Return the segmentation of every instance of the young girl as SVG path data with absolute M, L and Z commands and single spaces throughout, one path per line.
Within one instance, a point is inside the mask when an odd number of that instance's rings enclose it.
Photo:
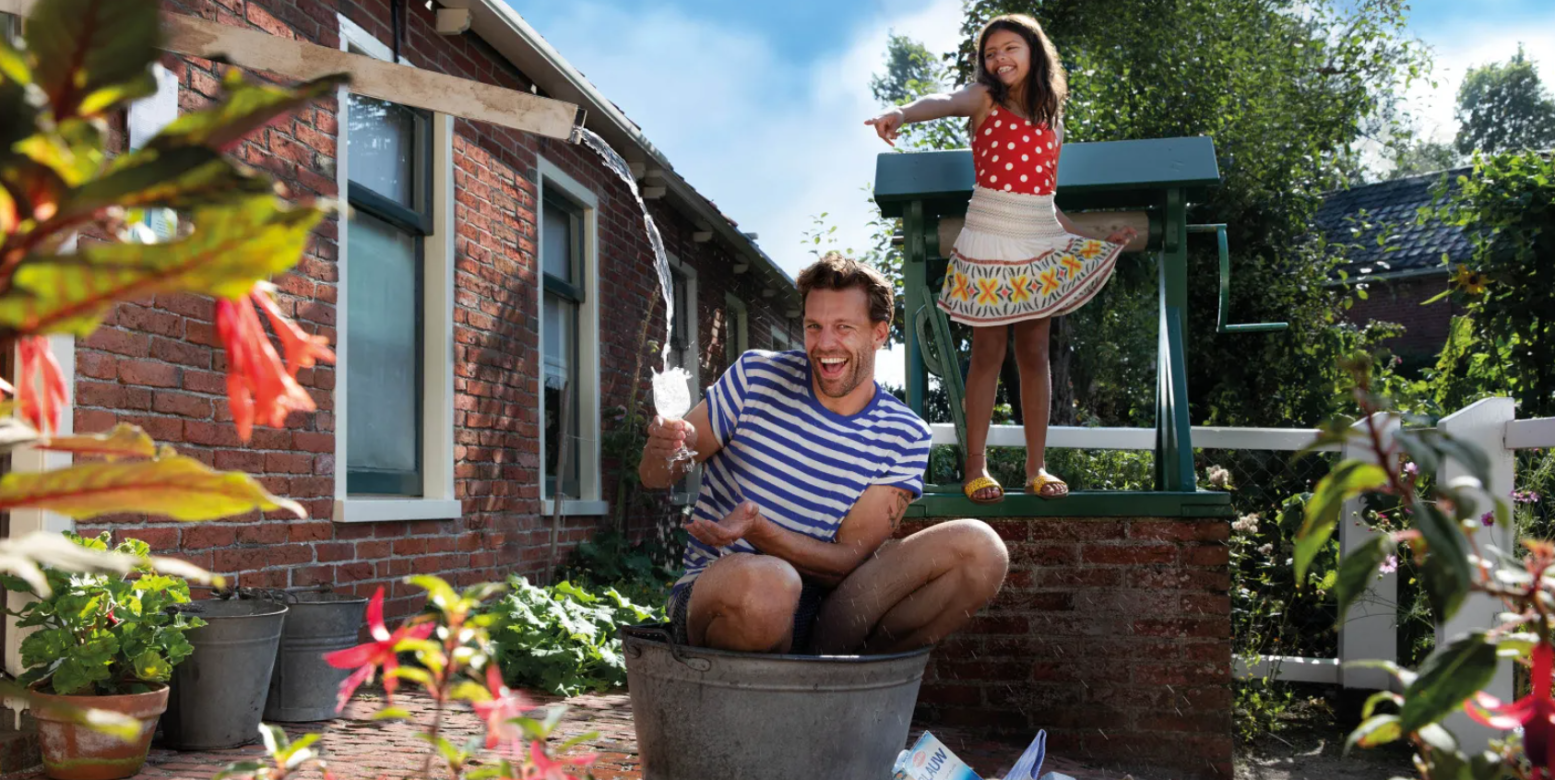
M 987 474 L 986 445 L 997 380 L 1007 347 L 1009 325 L 1014 327 L 1027 452 L 1026 491 L 1048 499 L 1068 495 L 1067 484 L 1044 469 L 1051 388 L 1048 351 L 1050 318 L 1076 310 L 1094 296 L 1109 278 L 1117 258 L 1136 233 L 1127 227 L 1100 240 L 1086 237 L 1053 203 L 1057 165 L 1063 138 L 1062 107 L 1067 97 L 1066 78 L 1054 47 L 1032 17 L 1009 14 L 992 20 L 980 33 L 977 81 L 954 93 L 927 96 L 867 121 L 891 145 L 902 125 L 953 116 L 970 117 L 976 182 L 963 229 L 952 252 L 938 304 L 952 319 L 973 326 L 971 363 L 966 382 L 967 456 L 963 492 L 976 503 L 1001 501 L 1004 489 Z

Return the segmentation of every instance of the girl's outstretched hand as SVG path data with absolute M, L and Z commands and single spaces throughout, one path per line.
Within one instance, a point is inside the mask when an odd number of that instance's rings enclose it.
M 895 108 L 875 118 L 866 120 L 865 124 L 873 126 L 882 140 L 894 147 L 894 141 L 905 119 L 904 112 L 899 108 Z
M 1137 231 L 1131 227 L 1125 227 L 1115 231 L 1105 239 L 1107 242 L 1126 245 L 1133 241 L 1138 235 Z

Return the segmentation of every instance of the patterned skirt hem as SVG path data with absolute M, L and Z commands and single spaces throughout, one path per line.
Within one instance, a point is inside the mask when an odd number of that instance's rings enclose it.
M 952 320 L 974 326 L 991 326 L 1064 315 L 1078 309 L 1094 297 L 1110 278 L 1123 245 L 1073 235 L 1066 243 L 1025 259 L 977 259 L 953 250 L 938 304 Z

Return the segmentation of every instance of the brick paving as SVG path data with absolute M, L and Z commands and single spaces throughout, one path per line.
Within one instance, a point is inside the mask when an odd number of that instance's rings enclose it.
M 339 719 L 327 723 L 286 726 L 293 739 L 310 732 L 323 732 L 320 746 L 337 780 L 394 780 L 418 775 L 429 747 L 417 738 L 422 723 L 429 722 L 433 708 L 430 699 L 413 693 L 396 697 L 396 703 L 415 714 L 411 722 L 377 722 L 370 718 L 382 705 L 381 694 L 363 691 Z M 559 741 L 590 732 L 599 734 L 577 749 L 600 754 L 594 769 L 597 780 L 637 780 L 641 778 L 628 694 L 624 692 L 576 697 L 565 701 L 570 709 L 554 740 Z M 181 752 L 153 747 L 146 767 L 134 780 L 207 780 L 229 763 L 262 757 L 258 744 L 242 748 L 221 751 Z M 935 728 L 931 730 L 987 780 L 1001 777 L 1025 746 L 978 738 L 969 728 Z M 462 704 L 445 714 L 443 732 L 456 745 L 484 732 L 484 725 Z M 1044 769 L 1065 772 L 1080 780 L 1120 780 L 1127 775 L 1087 768 L 1051 755 Z M 42 772 L 12 776 L 17 780 L 42 780 Z M 309 770 L 295 777 L 318 780 L 318 772 Z M 490 752 L 482 754 L 477 762 L 491 763 L 496 757 Z M 909 743 L 917 738 L 924 724 L 914 724 Z M 553 697 L 539 700 L 544 705 L 562 701 Z M 446 770 L 433 774 L 446 779 Z

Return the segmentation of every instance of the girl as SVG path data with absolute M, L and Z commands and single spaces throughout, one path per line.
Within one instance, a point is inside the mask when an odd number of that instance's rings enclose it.
M 992 20 L 981 32 L 976 82 L 952 94 L 930 95 L 866 121 L 891 145 L 902 125 L 953 116 L 969 117 L 976 181 L 963 230 L 954 245 L 938 304 L 954 320 L 973 326 L 971 363 L 966 382 L 967 436 L 964 493 L 976 503 L 997 503 L 1005 492 L 986 470 L 986 445 L 998 374 L 1006 352 L 1009 326 L 1014 325 L 1027 453 L 1025 491 L 1048 499 L 1068 495 L 1067 484 L 1044 469 L 1051 386 L 1048 351 L 1050 319 L 1077 309 L 1094 296 L 1110 277 L 1115 261 L 1136 233 L 1127 227 L 1099 240 L 1086 237 L 1053 203 L 1057 165 L 1063 138 L 1062 108 L 1067 96 L 1066 77 L 1055 49 L 1034 19 L 1024 15 L 1005 15 Z

